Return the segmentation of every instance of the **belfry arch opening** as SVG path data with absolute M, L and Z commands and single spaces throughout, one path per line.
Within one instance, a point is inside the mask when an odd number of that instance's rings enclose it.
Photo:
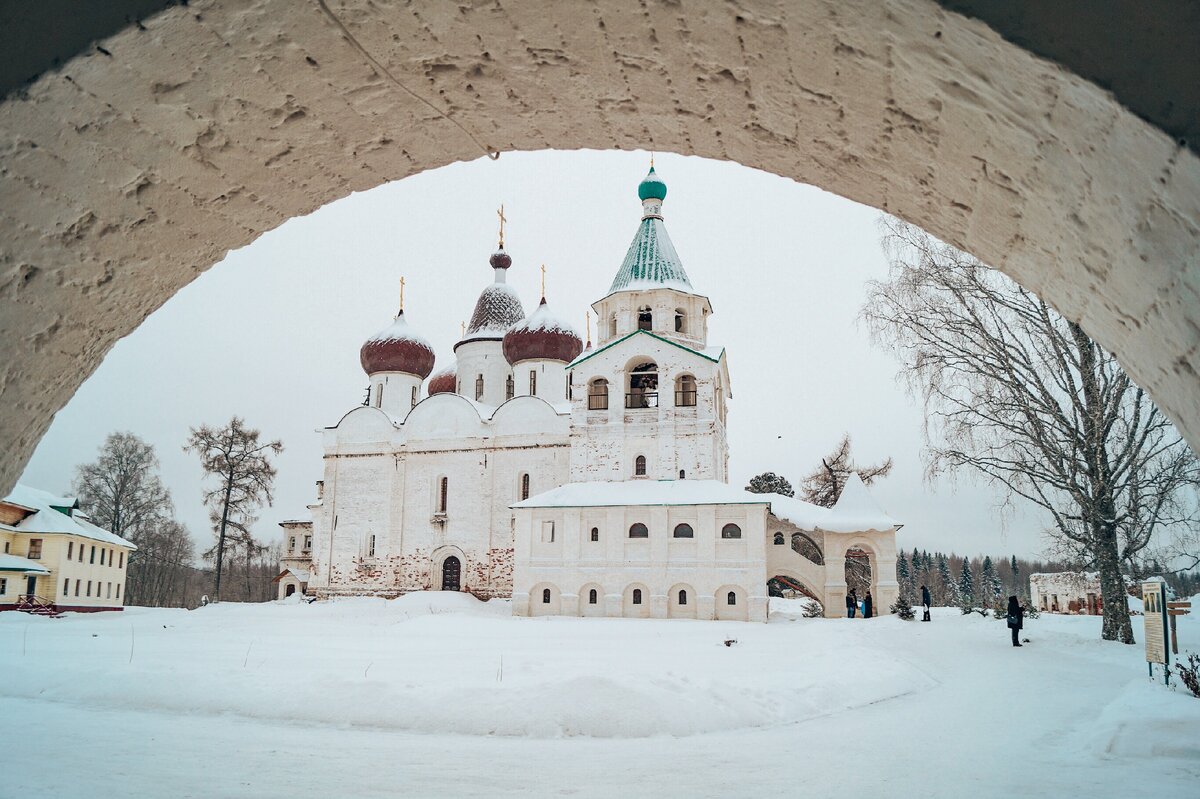
M 224 254 L 330 201 L 439 166 L 517 150 L 644 147 L 738 161 L 894 213 L 994 265 L 1048 300 L 1120 359 L 1196 445 L 1200 438 L 1200 309 L 1191 275 L 1198 247 L 1200 164 L 1193 151 L 1133 114 L 1102 88 L 1040 59 L 983 25 L 926 1 L 901 16 L 872 4 L 834 21 L 812 14 L 749 19 L 731 7 L 714 11 L 711 30 L 739 30 L 739 37 L 699 38 L 673 70 L 696 80 L 648 81 L 631 90 L 621 57 L 603 42 L 617 34 L 659 62 L 679 54 L 661 44 L 687 23 L 664 9 L 629 19 L 601 8 L 583 25 L 565 8 L 551 10 L 552 46 L 572 63 L 570 72 L 536 60 L 543 34 L 512 16 L 469 13 L 448 17 L 435 42 L 428 26 L 413 26 L 405 7 L 372 6 L 342 23 L 364 49 L 355 49 L 328 15 L 298 12 L 281 0 L 247 21 L 232 6 L 207 9 L 204 28 L 231 32 L 220 44 L 232 57 L 213 59 L 208 48 L 193 46 L 199 21 L 185 6 L 173 6 L 139 23 L 153 36 L 112 35 L 4 99 L 0 125 L 23 145 L 3 156 L 13 176 L 5 206 L 18 216 L 5 245 L 22 277 L 11 284 L 0 344 L 6 412 L 0 422 L 0 484 L 9 487 L 53 418 L 116 342 Z M 152 69 L 130 74 L 124 65 L 151 62 L 154 53 L 177 53 L 171 66 L 184 75 L 204 69 L 206 81 L 182 81 L 151 118 L 135 114 L 164 85 Z M 213 86 L 237 86 L 246 96 L 237 113 L 214 113 L 206 102 Z M 743 46 L 761 54 L 716 80 L 701 65 L 727 63 Z M 73 164 L 60 187 L 31 178 L 50 162 Z M 263 47 L 264 25 L 287 18 L 287 44 Z M 587 75 L 601 94 L 571 90 L 576 75 Z M 664 125 L 664 109 L 711 108 L 707 114 L 671 114 Z M 105 178 L 118 153 L 123 179 Z M 595 97 L 618 97 L 618 117 Z M 391 31 L 404 31 L 398 49 L 386 44 Z M 1060 97 L 1073 97 L 1070 115 L 1056 107 Z M 438 51 L 437 69 L 417 54 Z M 552 107 L 556 125 L 542 121 Z

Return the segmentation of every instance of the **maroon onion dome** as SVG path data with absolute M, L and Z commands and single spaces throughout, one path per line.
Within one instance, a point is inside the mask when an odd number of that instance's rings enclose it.
M 442 393 L 456 393 L 457 384 L 456 371 L 456 367 L 446 367 L 435 374 L 431 377 L 427 386 L 427 392 L 429 396 Z
M 365 372 L 370 375 L 380 372 L 401 372 L 418 376 L 423 379 L 432 372 L 435 361 L 435 354 L 429 343 L 409 326 L 401 310 L 392 324 L 366 341 L 360 349 L 360 362 Z
M 511 266 L 512 262 L 511 258 L 502 247 L 492 254 L 489 260 L 490 265 L 496 269 L 507 269 Z
M 543 297 L 536 311 L 526 319 L 512 327 L 503 337 L 503 352 L 510 365 L 526 360 L 549 360 L 571 362 L 582 352 L 583 343 L 579 335 L 566 323 L 553 315 Z

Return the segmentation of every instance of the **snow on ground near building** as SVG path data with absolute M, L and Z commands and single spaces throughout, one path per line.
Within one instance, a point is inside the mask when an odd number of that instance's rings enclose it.
M 1003 622 L 935 608 L 934 621 L 800 619 L 798 601 L 772 600 L 771 623 L 510 617 L 508 602 L 481 603 L 465 595 L 426 592 L 395 600 L 355 599 L 309 605 L 293 600 L 266 605 L 223 604 L 192 611 L 132 608 L 121 614 L 71 614 L 61 620 L 0 613 L 0 696 L 13 729 L 0 756 L 3 790 L 14 796 L 164 796 L 227 796 L 558 795 L 748 796 L 775 793 L 953 796 L 1112 796 L 1150 789 L 1169 796 L 1193 795 L 1200 773 L 1200 701 L 1147 681 L 1142 649 L 1098 641 L 1098 617 L 1042 616 L 1025 630 L 1033 643 L 1014 650 Z M 1184 647 L 1200 651 L 1200 622 L 1188 616 L 1179 623 Z

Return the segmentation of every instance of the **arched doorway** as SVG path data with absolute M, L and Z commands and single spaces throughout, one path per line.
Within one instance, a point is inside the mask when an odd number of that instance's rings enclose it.
M 446 591 L 457 591 L 461 590 L 460 586 L 461 580 L 461 561 L 455 556 L 449 556 L 442 562 L 442 581 L 441 590 Z
M 853 590 L 860 601 L 864 598 L 868 590 L 872 590 L 873 580 L 873 571 L 870 552 L 858 547 L 852 547 L 846 551 L 845 560 L 845 579 L 848 591 Z

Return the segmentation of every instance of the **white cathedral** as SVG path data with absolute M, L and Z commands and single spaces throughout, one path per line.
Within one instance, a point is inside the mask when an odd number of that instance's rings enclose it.
M 406 321 L 402 307 L 392 324 L 361 345 L 360 361 L 370 380 L 368 400 L 323 432 L 324 473 L 309 521 L 285 521 L 285 553 L 278 585 L 281 598 L 298 590 L 320 598 L 366 595 L 390 597 L 417 590 L 469 591 L 482 598 L 511 597 L 514 616 L 561 615 L 766 620 L 771 578 L 820 600 L 828 617 L 845 613 L 847 556 L 867 560 L 875 605 L 885 610 L 897 597 L 895 532 L 900 525 L 881 510 L 855 475 L 831 509 L 775 494 L 754 494 L 728 484 L 727 402 L 732 388 L 725 349 L 708 341 L 709 299 L 695 291 L 667 233 L 661 211 L 667 188 L 652 168 L 637 188 L 643 211 L 636 235 L 606 295 L 591 306 L 599 321 L 594 346 L 552 312 L 544 297 L 529 317 L 505 277 L 513 262 L 502 242 L 490 259 L 495 281 L 482 290 L 463 338 L 453 347 L 457 364 L 433 374 L 435 351 Z

